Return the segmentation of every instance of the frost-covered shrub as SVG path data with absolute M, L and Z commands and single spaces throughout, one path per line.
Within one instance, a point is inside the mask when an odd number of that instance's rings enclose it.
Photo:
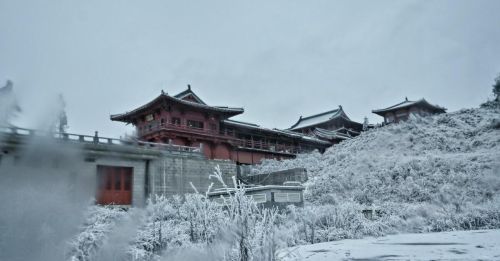
M 362 206 L 353 202 L 347 202 L 337 205 L 315 205 L 307 206 L 303 208 L 289 207 L 284 225 L 288 232 L 294 235 L 289 238 L 288 245 L 295 245 L 307 243 L 314 243 L 344 239 L 349 238 L 360 238 L 367 235 L 374 236 L 380 236 L 393 231 L 388 225 L 378 219 L 369 219 L 364 216 Z
M 129 252 L 132 260 L 158 260 L 165 249 L 172 248 L 188 247 L 191 243 L 190 237 L 193 233 L 189 223 L 185 217 L 185 210 L 183 210 L 184 204 L 179 196 L 171 199 L 162 196 L 158 196 L 153 199 L 148 200 L 148 201 L 141 227 L 139 227 L 135 241 Z
M 83 225 L 82 230 L 70 243 L 69 256 L 68 260 L 75 261 L 85 261 L 94 260 L 96 252 L 106 239 L 106 235 L 110 233 L 116 223 L 116 221 L 123 218 L 126 213 L 120 209 L 107 207 L 93 206 L 88 209 L 85 223 Z
M 300 154 L 294 159 L 291 159 L 279 161 L 274 160 L 270 159 L 263 159 L 261 164 L 253 166 L 251 170 L 251 174 L 260 174 L 289 169 L 301 167 L 308 165 L 310 169 L 308 170 L 314 173 L 320 169 L 323 164 L 321 162 L 321 154 L 316 150 L 310 153 Z
M 279 215 L 276 210 L 259 208 L 252 198 L 245 195 L 245 190 L 234 181 L 234 187 L 222 204 L 209 200 L 207 194 L 193 194 L 187 195 L 183 198 L 177 197 L 172 198 L 158 197 L 148 201 L 144 216 L 143 225 L 139 227 L 135 241 L 130 249 L 129 254 L 130 260 L 161 260 L 179 256 L 185 258 L 190 255 L 197 260 L 201 255 L 206 260 L 272 260 L 283 235 L 278 233 Z M 222 174 L 218 168 L 213 176 L 223 183 Z M 227 188 L 227 184 L 222 184 Z

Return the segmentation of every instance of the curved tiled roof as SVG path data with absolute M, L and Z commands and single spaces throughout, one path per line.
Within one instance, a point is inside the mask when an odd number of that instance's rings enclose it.
M 329 111 L 321 113 L 306 117 L 301 116 L 297 122 L 288 129 L 291 130 L 297 130 L 308 127 L 313 127 L 313 126 L 328 122 L 329 121 L 338 118 L 343 118 L 343 119 L 352 123 L 361 125 L 360 123 L 352 121 L 346 114 L 343 110 L 342 106 L 339 106 L 339 108 Z
M 377 114 L 383 117 L 386 112 L 395 111 L 403 108 L 407 108 L 413 106 L 418 105 L 426 107 L 436 112 L 442 112 L 444 113 L 447 109 L 443 107 L 436 105 L 431 104 L 428 102 L 423 98 L 419 100 L 415 101 L 410 101 L 406 98 L 403 102 L 397 104 L 383 109 L 372 110 L 372 114 L 373 113 Z
M 211 106 L 201 103 L 184 100 L 181 98 L 174 97 L 162 92 L 159 96 L 154 99 L 146 104 L 135 109 L 129 112 L 124 113 L 120 114 L 115 114 L 110 116 L 111 120 L 116 121 L 128 121 L 130 117 L 147 109 L 151 106 L 157 103 L 162 100 L 167 100 L 192 107 L 211 111 L 223 113 L 232 116 L 240 114 L 244 112 L 244 108 L 236 108 L 221 106 Z
M 339 105 L 339 108 L 329 111 L 321 113 L 306 117 L 301 116 L 297 122 L 288 129 L 292 130 L 300 129 L 306 127 L 307 127 L 326 122 L 332 119 L 341 115 L 342 109 Z

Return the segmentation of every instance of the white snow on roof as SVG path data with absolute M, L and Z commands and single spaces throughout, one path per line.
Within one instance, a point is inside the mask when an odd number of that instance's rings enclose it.
M 289 129 L 294 130 L 302 128 L 311 126 L 325 122 L 340 114 L 341 109 L 337 109 L 328 112 L 311 116 L 307 117 L 301 118 L 298 123 Z
M 224 123 L 232 125 L 236 125 L 245 127 L 257 129 L 264 130 L 269 130 L 269 131 L 271 130 L 260 126 L 256 124 L 245 122 L 228 119 L 222 121 L 224 122 Z
M 422 99 L 415 101 L 410 101 L 406 99 L 406 100 L 398 104 L 382 109 L 373 110 L 372 112 L 375 113 L 389 111 L 396 110 L 402 108 L 404 108 L 415 105 L 416 104 L 422 103 L 435 108 L 439 110 L 446 110 L 446 108 L 442 107 L 437 105 L 431 104 L 424 99 L 422 97 Z

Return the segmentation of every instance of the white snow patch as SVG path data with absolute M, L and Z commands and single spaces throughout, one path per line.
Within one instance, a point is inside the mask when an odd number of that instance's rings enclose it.
M 376 238 L 372 237 L 361 239 L 349 239 L 301 246 L 289 248 L 280 252 L 280 260 L 287 261 L 306 260 L 310 261 L 351 260 L 500 260 L 500 230 L 490 230 L 460 231 L 418 234 L 404 234 L 392 235 Z

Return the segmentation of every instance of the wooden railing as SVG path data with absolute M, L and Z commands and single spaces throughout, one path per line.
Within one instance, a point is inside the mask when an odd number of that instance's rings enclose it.
M 139 135 L 145 135 L 156 131 L 163 130 L 173 130 L 182 131 L 201 134 L 218 135 L 222 135 L 217 130 L 213 130 L 201 128 L 196 128 L 198 127 L 169 123 L 165 123 L 163 124 L 154 124 L 157 126 L 152 126 L 151 129 L 147 128 L 144 129 L 139 131 Z
M 95 132 L 94 136 L 88 135 L 53 132 L 38 130 L 15 127 L 4 127 L 0 126 L 0 134 L 23 136 L 48 137 L 60 140 L 73 142 L 93 144 L 119 145 L 123 145 L 147 148 L 153 148 L 161 150 L 171 150 L 189 152 L 202 152 L 202 147 L 194 147 L 160 143 L 147 142 L 136 140 L 128 140 L 104 137 L 98 136 L 98 132 Z
M 233 141 L 234 145 L 245 148 L 248 148 L 264 150 L 275 152 L 285 153 L 296 154 L 301 152 L 301 147 L 297 146 L 282 144 L 271 143 L 263 141 L 258 140 L 236 139 Z
M 264 141 L 256 140 L 243 139 L 239 139 L 234 136 L 234 131 L 230 133 L 225 132 L 221 133 L 217 130 L 213 130 L 198 128 L 186 125 L 167 123 L 155 125 L 150 129 L 143 130 L 139 132 L 139 136 L 147 135 L 147 134 L 162 130 L 171 131 L 182 131 L 195 134 L 207 135 L 208 136 L 221 138 L 226 140 L 235 146 L 246 148 L 258 149 L 276 152 L 285 153 L 296 154 L 302 151 L 300 146 L 272 143 Z

